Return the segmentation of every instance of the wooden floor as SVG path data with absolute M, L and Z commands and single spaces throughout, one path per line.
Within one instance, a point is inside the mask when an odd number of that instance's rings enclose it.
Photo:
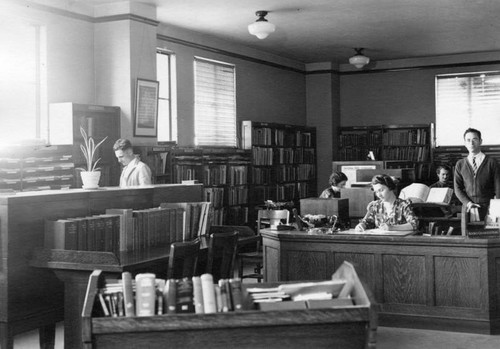
M 500 348 L 500 335 L 494 336 L 462 333 L 437 331 L 379 327 L 377 335 L 377 349 L 425 349 L 429 348 L 436 349 L 496 349 Z M 38 349 L 38 331 L 32 331 L 15 337 L 14 345 L 14 349 Z M 63 349 L 63 324 L 59 322 L 56 332 L 56 349 Z

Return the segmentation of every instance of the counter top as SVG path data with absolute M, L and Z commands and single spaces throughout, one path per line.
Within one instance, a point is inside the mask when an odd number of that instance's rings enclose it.
M 398 245 L 402 244 L 409 245 L 430 245 L 449 246 L 472 247 L 500 247 L 500 238 L 476 238 L 472 239 L 460 235 L 444 236 L 430 236 L 414 235 L 406 236 L 374 235 L 368 233 L 364 234 L 309 234 L 305 231 L 289 230 L 282 230 L 280 231 L 268 229 L 261 229 L 260 231 L 263 237 L 274 240 L 287 241 L 315 241 L 313 242 L 329 241 L 370 244 L 394 244 Z

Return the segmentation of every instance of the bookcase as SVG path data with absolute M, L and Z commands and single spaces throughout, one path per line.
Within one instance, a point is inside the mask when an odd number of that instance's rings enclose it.
M 434 123 L 428 124 L 400 125 L 365 126 L 363 127 L 340 127 L 338 161 L 354 161 L 367 160 L 369 152 L 373 152 L 375 159 L 384 161 L 384 168 L 414 168 L 417 181 L 428 182 L 432 174 L 431 168 L 433 159 L 434 137 Z
M 213 225 L 246 225 L 249 220 L 249 197 L 249 184 L 250 151 L 241 149 L 195 148 L 175 148 L 172 152 L 171 163 L 173 183 L 181 183 L 186 180 L 196 180 L 204 184 L 204 197 L 205 201 L 211 202 L 214 209 Z
M 312 348 L 365 348 L 372 349 L 376 348 L 377 310 L 369 289 L 360 280 L 351 264 L 343 263 L 332 276 L 332 280 L 345 280 L 349 282 L 350 296 L 353 301 L 353 305 L 321 306 L 302 308 L 282 307 L 278 310 L 257 310 L 252 306 L 248 290 L 256 287 L 266 289 L 277 287 L 279 283 L 242 284 L 243 307 L 241 311 L 236 311 L 206 314 L 171 314 L 135 317 L 102 317 L 99 309 L 100 305 L 98 300 L 99 288 L 106 284 L 106 276 L 99 270 L 93 272 L 88 281 L 88 286 L 83 285 L 86 291 L 82 314 L 82 334 L 83 348 L 112 348 L 135 347 L 162 348 L 166 347 L 193 348 L 205 347 L 214 348 L 303 348 L 308 346 Z M 290 304 L 295 302 L 279 302 L 283 305 Z
M 20 146 L 14 146 L 3 150 L 0 160 L 0 189 L 4 191 L 34 191 L 50 189 L 67 189 L 74 185 L 74 167 L 71 147 L 65 146 L 36 147 Z
M 267 200 L 280 201 L 293 201 L 297 207 L 301 198 L 317 196 L 316 186 L 317 182 L 316 159 L 316 129 L 312 127 L 290 125 L 284 124 L 242 121 L 242 148 L 251 150 L 252 154 L 251 162 L 252 168 L 250 187 L 251 194 L 249 199 L 252 206 L 262 204 Z
M 101 177 L 99 182 L 99 186 L 118 186 L 121 171 L 120 167 L 116 159 L 112 148 L 115 141 L 120 138 L 120 118 L 121 112 L 119 107 L 104 106 L 81 104 L 68 102 L 66 103 L 53 103 L 49 105 L 49 141 L 51 145 L 72 145 L 72 154 L 75 168 L 84 167 L 85 160 L 79 145 L 83 143 L 83 138 L 80 132 L 80 127 L 83 127 L 89 136 L 93 137 L 97 142 L 107 137 L 103 144 L 98 148 L 95 157 L 101 159 L 98 166 L 101 168 Z M 75 187 L 82 187 L 80 175 L 75 175 Z
M 156 146 L 134 146 L 134 154 L 139 154 L 141 160 L 148 165 L 152 173 L 152 180 L 153 184 L 165 184 L 172 183 L 172 167 L 171 169 L 172 146 L 154 145 Z

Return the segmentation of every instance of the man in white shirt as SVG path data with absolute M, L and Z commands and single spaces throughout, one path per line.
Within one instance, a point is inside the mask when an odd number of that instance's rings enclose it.
M 130 187 L 150 185 L 152 184 L 151 177 L 152 177 L 150 168 L 144 163 L 139 160 L 134 154 L 132 145 L 130 141 L 126 139 L 119 139 L 114 143 L 113 149 L 118 160 L 118 161 L 123 167 L 120 179 L 120 187 Z

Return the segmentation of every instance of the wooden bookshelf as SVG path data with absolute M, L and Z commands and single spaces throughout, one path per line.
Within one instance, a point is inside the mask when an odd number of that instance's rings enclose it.
M 340 145 L 338 161 L 358 161 L 367 160 L 369 151 L 372 151 L 376 160 L 383 160 L 385 164 L 384 168 L 394 169 L 395 168 L 414 168 L 416 180 L 423 182 L 428 182 L 432 174 L 431 171 L 433 158 L 434 138 L 434 124 L 399 125 L 366 126 L 364 127 L 344 127 L 340 128 L 339 142 Z
M 246 225 L 249 221 L 249 200 L 248 196 L 249 186 L 250 151 L 241 149 L 209 148 L 174 148 L 171 159 L 173 183 L 180 183 L 184 180 L 196 180 L 204 184 L 204 200 L 212 203 L 214 210 L 214 216 L 213 225 Z
M 313 308 L 301 310 L 284 310 L 261 311 L 253 307 L 246 290 L 250 287 L 268 288 L 276 287 L 279 283 L 267 284 L 243 284 L 244 307 L 242 311 L 206 314 L 174 314 L 139 317 L 100 317 L 97 299 L 98 289 L 107 281 L 104 275 L 97 270 L 89 279 L 82 315 L 82 326 L 83 348 L 109 348 L 132 347 L 165 348 L 166 343 L 171 347 L 188 348 L 198 348 L 202 346 L 212 348 L 240 347 L 245 348 L 301 348 L 305 347 L 360 348 L 374 349 L 376 345 L 377 315 L 370 291 L 360 280 L 351 264 L 343 263 L 331 278 L 347 280 L 352 286 L 350 295 L 355 304 L 328 308 Z
M 141 160 L 148 165 L 152 173 L 152 180 L 153 184 L 165 184 L 172 183 L 172 166 L 171 162 L 172 154 L 172 146 L 154 145 L 156 146 L 134 146 L 134 154 L 138 154 Z
M 251 192 L 250 201 L 252 206 L 261 205 L 267 200 L 282 202 L 294 201 L 298 208 L 298 203 L 301 198 L 317 196 L 316 187 L 317 180 L 316 159 L 316 128 L 283 124 L 242 121 L 242 148 L 251 150 L 252 156 Z
M 63 320 L 64 308 L 63 304 L 64 294 L 63 285 L 50 270 L 36 269 L 29 263 L 34 250 L 44 246 L 44 221 L 68 217 L 76 217 L 104 213 L 107 208 L 129 208 L 140 209 L 158 206 L 163 202 L 175 202 L 202 201 L 202 185 L 159 185 L 144 188 L 125 188 L 111 187 L 94 190 L 73 189 L 65 190 L 51 190 L 31 192 L 21 192 L 9 195 L 0 195 L 0 335 L 0 344 L 6 347 L 15 334 L 41 327 L 51 326 L 55 330 L 55 323 Z M 71 320 L 64 324 L 72 327 Z M 70 349 L 75 346 L 65 346 Z

